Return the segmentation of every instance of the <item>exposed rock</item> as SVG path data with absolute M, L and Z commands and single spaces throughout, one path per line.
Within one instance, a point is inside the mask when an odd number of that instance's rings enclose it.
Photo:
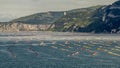
M 104 17 L 103 21 L 105 24 L 105 29 L 107 32 L 116 33 L 120 31 L 119 27 L 120 29 L 120 0 L 117 1 L 111 5 L 107 6 L 105 10 L 104 16 L 103 19 Z
M 9 32 L 14 31 L 44 31 L 48 30 L 48 28 L 52 25 L 50 24 L 30 24 L 16 23 L 13 23 L 9 24 L 0 24 L 0 31 L 4 32 L 9 31 L 7 32 L 11 31 Z M 53 25 L 52 27 L 54 27 Z

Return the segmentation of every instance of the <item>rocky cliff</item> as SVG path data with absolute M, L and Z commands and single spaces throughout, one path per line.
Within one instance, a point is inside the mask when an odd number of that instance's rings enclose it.
M 55 25 L 51 26 L 51 24 L 32 24 L 18 23 L 2 23 L 4 24 L 0 24 L 0 31 L 5 32 L 18 31 L 46 31 L 50 28 L 49 27 L 53 28 L 54 26 Z
M 50 12 L 38 13 L 23 17 L 18 18 L 13 20 L 9 22 L 1 22 L 0 25 L 0 31 L 6 32 L 4 31 L 8 32 L 6 31 L 45 31 L 49 29 L 49 28 L 53 28 L 55 26 L 50 24 L 54 23 L 56 20 L 57 20 L 63 16 L 64 16 L 64 12 L 62 11 L 57 12 L 59 11 L 57 11 L 53 11 L 55 12 Z
M 107 6 L 104 11 L 103 22 L 105 23 L 104 27 L 105 25 L 104 29 L 105 31 L 113 33 L 120 33 L 120 0 L 117 1 L 111 5 Z

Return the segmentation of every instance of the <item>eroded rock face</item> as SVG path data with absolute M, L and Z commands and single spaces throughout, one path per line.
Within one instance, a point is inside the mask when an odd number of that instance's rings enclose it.
M 43 31 L 48 30 L 48 28 L 52 25 L 50 24 L 36 24 L 32 25 L 34 24 L 30 24 L 16 23 L 13 23 L 9 24 L 0 24 L 0 31 L 5 32 L 18 31 L 40 31 L 45 30 Z M 54 27 L 53 25 L 52 27 Z
M 107 6 L 105 10 L 105 13 L 103 17 L 103 21 L 105 24 L 105 30 L 108 32 L 114 33 L 112 32 L 117 33 L 119 33 L 120 31 L 120 0 L 118 1 L 117 1 L 111 5 Z

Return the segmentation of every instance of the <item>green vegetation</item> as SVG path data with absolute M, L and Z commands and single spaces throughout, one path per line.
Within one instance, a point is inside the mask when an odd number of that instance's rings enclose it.
M 47 30 L 50 31 L 54 31 L 69 32 L 103 32 L 105 27 L 103 22 L 102 20 L 104 13 L 102 8 L 106 6 L 94 6 L 92 7 L 77 9 L 66 11 L 66 13 L 61 11 L 62 12 L 51 12 L 39 13 L 28 16 L 23 17 L 13 20 L 9 23 L 0 23 L 1 25 L 2 26 L 14 23 L 22 23 L 34 25 L 35 24 L 51 24 L 51 28 L 50 26 Z M 52 26 L 53 24 L 54 26 L 53 28 Z
M 118 1 L 112 4 L 113 5 L 103 6 L 99 6 L 101 5 L 85 8 L 76 9 L 67 11 L 51 12 L 49 12 L 39 13 L 28 16 L 23 17 L 13 20 L 9 23 L 0 23 L 0 25 L 6 27 L 3 30 L 7 28 L 9 25 L 9 24 L 16 23 L 20 23 L 32 25 L 40 25 L 42 24 L 47 25 L 51 25 L 46 29 L 49 31 L 53 31 L 70 32 L 85 32 L 104 33 L 102 32 L 107 33 L 120 33 L 120 16 L 119 18 L 120 14 L 119 11 L 120 11 L 119 7 L 120 3 L 120 1 Z M 8 26 L 4 26 L 4 25 L 8 25 Z M 44 29 L 47 27 L 43 27 Z M 37 26 L 36 29 L 38 28 Z M 12 25 L 11 27 L 13 27 Z
M 56 27 L 55 25 L 55 31 L 71 31 L 86 32 L 91 32 L 96 29 L 97 26 L 95 25 L 102 24 L 102 20 L 103 12 L 101 8 L 105 7 L 103 6 L 94 6 L 92 7 L 79 9 L 71 10 L 66 13 L 68 14 L 64 16 L 60 19 L 55 22 Z
M 11 21 L 13 22 L 17 22 L 29 24 L 49 24 L 53 23 L 58 19 L 62 17 L 64 15 L 62 11 L 60 12 L 51 12 L 39 13 L 28 16 L 22 17 Z

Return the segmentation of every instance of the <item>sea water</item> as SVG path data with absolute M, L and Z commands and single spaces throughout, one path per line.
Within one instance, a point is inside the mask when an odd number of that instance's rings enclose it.
M 74 33 L 64 32 L 66 33 L 58 32 L 1 32 L 0 35 L 0 68 L 120 68 L 120 35 L 118 34 L 97 34 L 79 33 Z

